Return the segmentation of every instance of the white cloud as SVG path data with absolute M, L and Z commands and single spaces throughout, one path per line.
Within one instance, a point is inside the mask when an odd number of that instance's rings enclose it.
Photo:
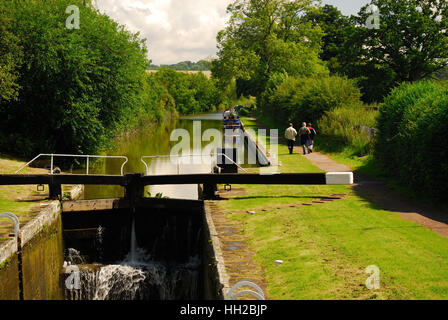
M 140 33 L 142 37 L 147 39 L 147 44 L 149 51 L 149 58 L 156 64 L 169 64 L 187 60 L 196 61 L 216 54 L 216 36 L 218 31 L 224 28 L 228 18 L 225 10 L 232 0 L 95 0 L 99 9 L 121 24 L 126 25 L 129 30 Z M 370 0 L 324 0 L 322 2 L 338 6 L 346 14 L 356 13 L 360 7 Z
M 156 64 L 168 64 L 186 60 L 196 61 L 216 54 L 216 36 L 218 31 L 224 28 L 228 18 L 226 9 L 231 0 L 96 0 L 99 9 L 121 24 L 125 25 L 133 32 L 140 32 L 141 36 L 147 39 L 147 44 L 149 51 L 149 58 Z

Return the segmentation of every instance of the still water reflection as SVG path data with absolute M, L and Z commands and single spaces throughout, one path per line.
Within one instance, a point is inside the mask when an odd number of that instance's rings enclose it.
M 190 135 L 190 155 L 201 154 L 203 148 L 212 142 L 217 146 L 219 142 L 211 141 L 205 141 L 195 145 L 193 140 L 193 121 L 200 121 L 201 135 L 205 130 L 214 128 L 221 130 L 222 113 L 211 113 L 202 115 L 190 116 L 164 123 L 156 129 L 143 129 L 128 136 L 115 141 L 115 149 L 107 154 L 128 156 L 129 160 L 124 167 L 124 174 L 139 172 L 146 173 L 145 165 L 141 161 L 141 156 L 148 156 L 169 155 L 171 150 L 180 141 L 170 141 L 171 132 L 176 129 L 186 129 Z M 201 158 L 185 158 L 181 160 L 179 166 L 175 160 L 165 156 L 165 158 L 146 158 L 150 175 L 198 173 L 211 173 L 211 159 Z M 198 199 L 197 185 L 167 185 L 146 187 L 145 196 L 149 192 L 153 197 L 158 193 L 173 198 Z M 119 186 L 85 186 L 84 199 L 95 199 L 119 197 L 124 196 L 124 189 Z M 91 174 L 105 174 L 118 175 L 123 161 L 118 159 L 99 160 L 90 171 Z M 181 162 L 191 160 L 188 165 Z M 78 171 L 83 174 L 86 171 Z

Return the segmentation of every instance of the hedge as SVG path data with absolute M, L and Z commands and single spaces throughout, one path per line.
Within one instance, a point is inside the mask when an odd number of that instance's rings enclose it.
M 418 193 L 437 199 L 443 199 L 448 193 L 448 83 L 433 81 L 423 81 L 411 84 L 405 83 L 394 90 L 386 99 L 384 104 L 381 108 L 377 123 L 378 133 L 375 140 L 374 156 L 386 174 L 395 177 L 402 183 L 408 185 Z

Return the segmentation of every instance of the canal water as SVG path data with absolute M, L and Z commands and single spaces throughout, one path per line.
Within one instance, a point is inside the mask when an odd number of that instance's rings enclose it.
M 202 288 L 204 261 L 202 248 L 204 244 L 203 231 L 203 221 L 197 213 L 187 211 L 179 215 L 176 211 L 186 210 L 180 207 L 172 212 L 146 212 L 150 209 L 137 208 L 137 211 L 105 215 L 95 217 L 95 235 L 93 240 L 83 241 L 66 241 L 65 260 L 67 266 L 74 265 L 79 268 L 81 285 L 78 289 L 65 290 L 66 299 L 75 300 L 97 300 L 118 299 L 122 300 L 147 299 L 165 300 L 180 299 L 200 299 L 203 295 Z M 209 129 L 222 130 L 222 113 L 215 113 L 182 118 L 162 125 L 156 130 L 147 131 L 142 130 L 118 140 L 111 155 L 124 155 L 130 159 L 124 168 L 124 173 L 140 172 L 151 175 L 197 173 L 211 173 L 213 157 L 202 157 L 194 159 L 193 155 L 203 155 L 204 148 L 208 148 L 206 153 L 220 145 L 220 141 L 202 141 L 202 135 Z M 180 186 L 157 186 L 149 187 L 145 190 L 146 196 L 159 196 L 180 199 L 198 199 L 198 185 L 182 185 Z M 182 154 L 192 156 L 183 158 L 188 163 L 178 162 L 176 158 L 163 157 L 157 158 L 145 158 L 147 167 L 141 162 L 141 156 L 167 156 L 180 140 L 171 141 L 172 133 L 176 128 L 178 133 L 188 133 L 191 152 Z M 84 199 L 95 199 L 123 197 L 123 187 L 104 186 L 85 186 Z M 118 159 L 107 159 L 96 162 L 89 173 L 118 175 L 123 161 Z M 86 216 L 80 216 L 80 221 Z M 76 281 L 75 277 L 69 281 Z
M 193 155 L 202 155 L 203 148 L 216 141 L 202 141 L 202 134 L 209 129 L 222 130 L 222 113 L 212 113 L 185 117 L 161 125 L 155 130 L 147 131 L 143 129 L 117 140 L 115 147 L 108 155 L 115 155 L 126 156 L 129 160 L 124 167 L 124 173 L 130 173 L 141 172 L 146 174 L 147 169 L 141 158 L 145 156 L 169 156 L 171 151 L 182 139 L 171 141 L 171 137 L 174 131 L 187 133 L 190 138 L 190 153 L 183 150 L 181 158 L 172 157 L 148 158 L 143 159 L 148 164 L 149 175 L 200 173 L 211 173 L 211 159 L 206 156 L 197 157 Z M 159 186 L 147 187 L 146 196 L 150 193 L 153 197 L 159 193 L 170 198 L 197 199 L 198 195 L 197 185 L 174 186 Z M 122 197 L 124 193 L 123 188 L 118 186 L 86 186 L 83 199 L 93 199 Z M 105 159 L 97 161 L 90 173 L 95 174 L 119 175 L 123 159 Z M 79 170 L 78 173 L 84 173 L 84 170 Z M 216 142 L 215 147 L 220 143 Z

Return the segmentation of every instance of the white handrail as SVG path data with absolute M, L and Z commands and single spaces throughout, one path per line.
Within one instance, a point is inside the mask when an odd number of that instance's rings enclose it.
M 63 157 L 82 158 L 86 158 L 87 167 L 86 168 L 86 173 L 88 176 L 89 172 L 89 159 L 92 158 L 98 158 L 123 159 L 125 160 L 122 165 L 121 168 L 121 174 L 123 177 L 123 170 L 125 165 L 128 161 L 128 157 L 124 156 L 115 156 L 93 155 L 82 155 L 62 154 L 40 154 L 34 158 L 23 166 L 18 170 L 14 173 L 16 174 L 22 170 L 40 157 L 47 156 L 51 157 L 51 163 L 50 174 L 53 174 L 54 162 L 54 157 Z
M 146 156 L 142 156 L 141 158 L 141 162 L 145 165 L 146 171 L 146 175 L 149 175 L 149 168 L 148 164 L 144 161 L 144 159 L 148 159 L 165 158 L 169 158 L 174 157 L 179 159 L 176 160 L 178 160 L 177 164 L 178 174 L 180 174 L 180 167 L 179 158 L 192 157 L 200 157 L 205 156 L 207 155 L 199 154 L 193 154 L 191 155 L 166 155 Z
M 8 219 L 12 222 L 14 226 L 14 231 L 16 239 L 18 236 L 19 238 L 20 229 L 20 225 L 19 220 L 16 215 L 8 212 L 7 212 L 0 214 L 0 218 L 6 218 Z
M 146 159 L 167 158 L 169 158 L 173 157 L 178 158 L 178 160 L 177 166 L 178 164 L 178 174 L 180 174 L 179 160 L 180 158 L 191 157 L 202 157 L 207 155 L 201 154 L 194 154 L 190 155 L 165 155 L 147 156 L 143 156 L 141 157 L 141 161 L 145 166 L 146 170 L 146 174 L 148 177 L 149 173 L 149 168 L 148 164 L 143 160 Z M 236 163 L 233 159 L 229 158 L 226 154 L 222 153 L 218 153 L 215 155 L 221 155 L 228 159 L 240 169 L 246 173 L 248 173 L 246 170 Z M 214 154 L 209 154 L 210 158 L 214 157 Z
M 236 163 L 233 159 L 229 158 L 226 154 L 222 153 L 217 153 L 217 155 L 222 155 L 232 162 L 234 164 L 239 168 L 246 173 L 249 173 L 246 170 Z

